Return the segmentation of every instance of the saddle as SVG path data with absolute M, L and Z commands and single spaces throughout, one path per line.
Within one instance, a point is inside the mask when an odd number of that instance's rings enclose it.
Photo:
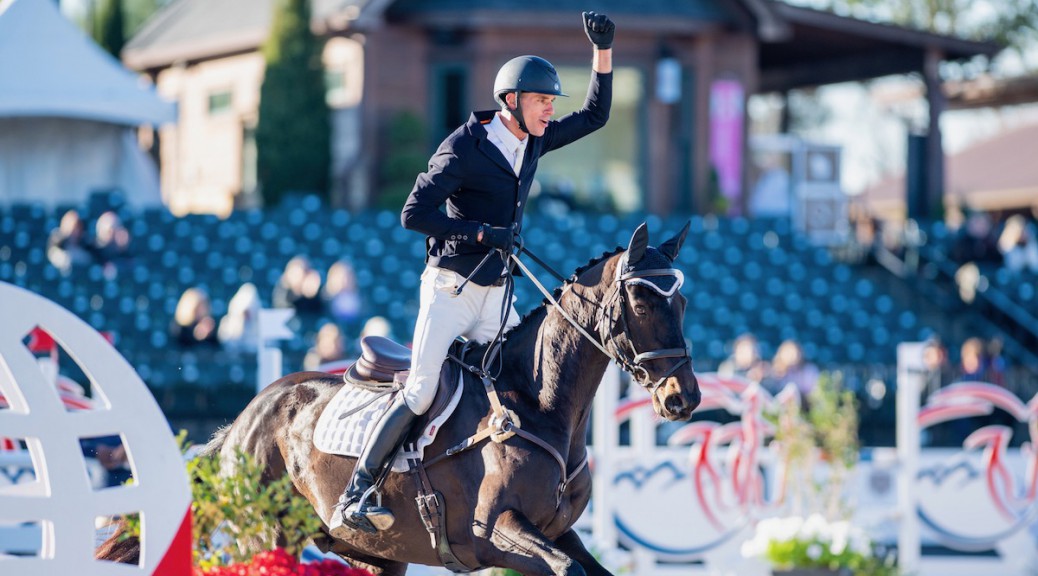
M 347 384 L 370 390 L 388 391 L 396 387 L 402 387 L 407 377 L 411 359 L 411 349 L 388 338 L 380 336 L 365 336 L 361 341 L 361 357 L 343 373 L 343 378 Z M 440 384 L 430 408 L 420 418 L 407 440 L 412 441 L 421 434 L 427 423 L 433 421 L 447 409 L 459 383 L 458 371 L 460 367 L 454 362 L 445 362 L 440 377 Z M 452 345 L 451 354 L 464 355 L 465 343 L 459 341 Z
M 470 573 L 475 569 L 466 565 L 453 553 L 447 534 L 445 518 L 445 501 L 442 494 L 434 489 L 425 468 L 445 457 L 467 449 L 488 437 L 499 443 L 516 433 L 508 427 L 497 429 L 487 428 L 423 464 L 422 452 L 453 412 L 466 379 L 473 380 L 477 378 L 472 368 L 466 361 L 470 342 L 458 341 L 453 343 L 440 373 L 440 382 L 431 407 L 418 421 L 404 441 L 403 458 L 415 481 L 417 494 L 415 501 L 424 526 L 430 536 L 431 544 L 445 567 L 456 573 Z M 342 375 L 347 385 L 382 394 L 390 394 L 402 389 L 410 366 L 411 350 L 385 337 L 369 336 L 361 340 L 362 356 Z M 493 427 L 514 423 L 518 429 L 518 417 L 512 411 L 506 411 L 507 421 L 490 420 Z M 483 377 L 483 386 L 487 389 L 492 404 L 501 407 L 488 377 Z M 527 439 L 546 447 L 542 440 L 527 434 Z M 559 489 L 559 496 L 566 487 L 564 482 Z M 383 481 L 387 470 L 379 481 Z
M 391 386 L 396 375 L 409 370 L 412 350 L 388 338 L 380 336 L 365 336 L 361 341 L 361 357 L 343 374 L 346 382 L 357 386 L 378 388 Z

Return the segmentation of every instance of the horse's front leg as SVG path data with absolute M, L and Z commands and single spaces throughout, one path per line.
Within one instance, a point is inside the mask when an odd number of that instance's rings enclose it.
M 485 535 L 493 546 L 494 550 L 488 564 L 492 566 L 511 569 L 519 572 L 525 576 L 587 576 L 584 568 L 576 561 L 560 549 L 523 515 L 513 510 L 506 510 L 497 517 L 489 534 Z
M 614 575 L 601 565 L 587 549 L 584 545 L 578 534 L 571 528 L 556 539 L 555 544 L 565 554 L 580 564 L 588 576 L 612 576 Z

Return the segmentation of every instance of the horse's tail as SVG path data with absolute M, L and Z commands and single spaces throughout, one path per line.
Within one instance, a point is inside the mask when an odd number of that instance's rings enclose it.
M 139 536 L 130 533 L 128 522 L 124 519 L 118 522 L 114 531 L 95 551 L 95 559 L 121 563 L 139 565 L 140 551 L 140 543 Z
M 231 426 L 232 425 L 228 424 L 220 427 L 213 433 L 210 439 L 198 452 L 198 456 L 203 457 L 211 457 L 219 453 L 222 449 L 227 439 Z

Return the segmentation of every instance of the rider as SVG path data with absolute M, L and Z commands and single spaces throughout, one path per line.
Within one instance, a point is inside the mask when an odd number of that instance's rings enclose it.
M 540 156 L 587 135 L 606 124 L 611 103 L 613 22 L 605 15 L 586 11 L 582 16 L 584 31 L 594 46 L 590 87 L 582 110 L 553 121 L 555 96 L 564 96 L 556 70 L 547 60 L 534 56 L 522 56 L 508 61 L 495 76 L 494 95 L 501 109 L 473 113 L 468 122 L 445 139 L 430 160 L 428 171 L 420 174 L 400 216 L 404 227 L 427 235 L 427 266 L 421 277 L 420 304 L 413 340 L 412 366 L 404 389 L 381 419 L 358 460 L 352 478 L 332 513 L 331 530 L 333 537 L 348 537 L 350 528 L 370 531 L 387 529 L 395 519 L 389 509 L 372 504 L 365 495 L 373 485 L 380 470 L 389 463 L 416 417 L 428 410 L 437 389 L 440 370 L 452 342 L 460 335 L 477 342 L 489 342 L 501 329 L 507 256 L 510 252 L 514 234 L 521 228 L 522 216 Z M 518 316 L 511 303 L 507 303 L 506 329 L 518 324 Z M 459 294 L 456 290 L 468 278 L 472 279 Z M 500 257 L 485 258 L 496 249 Z

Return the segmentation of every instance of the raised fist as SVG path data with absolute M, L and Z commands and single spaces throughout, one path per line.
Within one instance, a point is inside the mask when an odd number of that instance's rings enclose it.
M 607 49 L 611 47 L 613 41 L 615 26 L 612 20 L 608 18 L 605 14 L 600 14 L 593 12 L 582 12 L 582 18 L 585 32 L 591 42 L 600 49 Z

